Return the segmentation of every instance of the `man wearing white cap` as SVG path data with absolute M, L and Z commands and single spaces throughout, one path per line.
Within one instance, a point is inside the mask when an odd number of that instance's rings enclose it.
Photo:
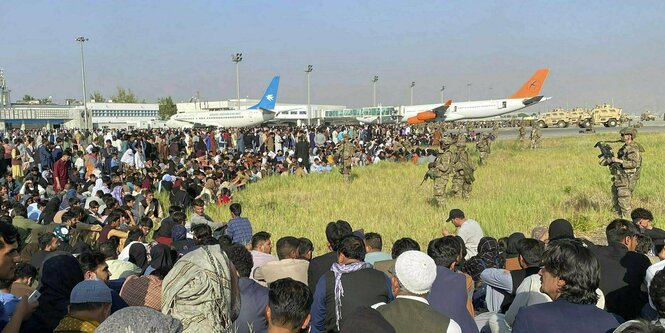
M 462 333 L 461 328 L 455 321 L 441 314 L 431 307 L 426 298 L 436 277 L 437 268 L 434 260 L 424 253 L 417 251 L 405 251 L 396 260 L 391 281 L 393 293 L 397 298 L 389 304 L 379 304 L 376 308 L 381 314 L 395 329 L 397 333 L 430 332 Z

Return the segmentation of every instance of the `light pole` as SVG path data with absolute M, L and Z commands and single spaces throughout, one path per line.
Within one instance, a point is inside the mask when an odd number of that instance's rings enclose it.
M 412 81 L 410 87 L 410 101 L 411 105 L 414 105 L 414 93 L 415 81 Z
M 471 87 L 471 83 L 467 83 L 468 95 L 468 101 L 470 101 L 470 95 Z
M 236 81 L 237 101 L 237 107 L 239 111 L 240 109 L 240 102 L 239 81 L 239 64 L 242 60 L 242 53 L 236 53 L 231 56 L 232 60 L 236 65 Z
M 376 75 L 375 75 L 372 80 L 373 90 L 373 106 L 375 107 L 377 106 L 376 99 L 376 82 L 378 81 L 379 77 Z
M 89 116 L 87 106 L 87 95 L 85 79 L 84 55 L 83 46 L 84 42 L 88 41 L 89 39 L 82 36 L 76 37 L 76 41 L 80 43 L 81 55 L 81 61 L 82 81 L 84 112 L 84 120 L 85 122 L 84 129 L 89 129 Z
M 308 106 L 307 111 L 308 122 L 308 126 L 311 126 L 311 111 L 310 90 L 310 74 L 313 70 L 313 66 L 312 65 L 308 65 L 305 71 L 306 72 L 307 82 L 307 102 Z
M 445 86 L 444 84 L 441 88 L 440 93 L 441 91 L 441 102 L 443 105 L 444 101 L 444 94 Z

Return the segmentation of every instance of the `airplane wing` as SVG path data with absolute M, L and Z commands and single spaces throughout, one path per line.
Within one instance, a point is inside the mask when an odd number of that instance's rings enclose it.
M 446 113 L 452 102 L 450 98 L 446 103 L 440 106 L 428 111 L 420 112 L 415 116 L 407 119 L 407 122 L 411 124 L 415 124 L 429 122 L 439 122 L 444 121 L 446 117 Z

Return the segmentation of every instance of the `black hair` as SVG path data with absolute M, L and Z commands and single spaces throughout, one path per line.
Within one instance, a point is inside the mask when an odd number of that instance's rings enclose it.
M 83 273 L 88 272 L 92 272 L 96 270 L 99 265 L 105 263 L 106 257 L 104 254 L 99 251 L 93 251 L 86 251 L 80 254 L 78 258 L 79 263 L 83 272 Z
M 637 245 L 635 251 L 642 254 L 649 255 L 650 253 L 654 248 L 654 244 L 651 238 L 648 236 L 644 234 L 637 234 Z
M 21 216 L 25 218 L 27 218 L 27 208 L 23 205 L 19 203 L 17 203 L 13 205 L 13 211 L 15 216 Z
M 205 205 L 204 201 L 201 199 L 196 199 L 194 200 L 193 201 L 193 206 L 204 207 Z
M 212 235 L 212 232 L 211 227 L 206 224 L 200 223 L 196 224 L 191 225 L 191 232 L 196 241 L 197 240 L 200 241 Z
M 133 195 L 129 194 L 125 195 L 124 195 L 122 199 L 124 204 L 126 204 L 131 201 L 136 201 L 136 199 Z
M 539 240 L 527 238 L 517 241 L 517 251 L 518 253 L 529 267 L 535 266 L 539 266 L 542 260 L 542 256 L 545 248 L 544 243 Z
M 137 229 L 129 231 L 127 238 L 127 244 L 128 244 L 133 241 L 138 241 L 141 237 L 145 237 L 144 236 L 143 232 L 139 229 Z
M 184 225 L 187 219 L 187 217 L 185 213 L 181 211 L 177 211 L 179 212 L 174 212 L 174 214 L 172 214 L 172 219 L 174 223 L 174 225 Z
M 347 222 L 343 220 L 339 220 L 337 221 L 328 223 L 326 227 L 326 237 L 328 242 L 330 246 L 333 251 L 337 251 L 340 240 L 348 236 L 354 234 L 351 225 Z
M 105 258 L 110 258 L 112 259 L 117 258 L 117 245 L 112 242 L 108 241 L 97 244 L 99 245 L 98 246 L 98 250 L 103 254 Z
M 0 289 L 9 289 L 13 283 L 14 281 L 14 279 L 0 279 Z
M 267 232 L 263 231 L 259 231 L 252 236 L 251 243 L 252 249 L 255 249 L 259 244 L 267 241 L 271 238 L 271 234 Z
M 242 212 L 242 208 L 240 204 L 238 203 L 232 203 L 229 208 L 231 213 L 235 216 L 240 216 Z
M 368 233 L 367 232 L 364 236 L 365 244 L 371 248 L 375 250 L 381 251 L 382 247 L 382 238 L 380 234 L 372 232 Z
M 654 276 L 651 281 L 649 288 L 649 295 L 653 304 L 655 308 L 658 313 L 658 318 L 665 318 L 665 271 L 660 269 Z
M 39 249 L 41 250 L 45 250 L 46 246 L 50 244 L 52 240 L 56 237 L 53 233 L 45 233 L 40 235 L 39 235 L 38 239 Z
M 614 219 L 606 228 L 606 234 L 607 242 L 610 243 L 617 242 L 622 243 L 626 237 L 634 236 L 639 234 L 639 229 L 630 221 L 623 219 Z
M 147 227 L 151 229 L 153 228 L 154 224 L 152 220 L 148 217 L 143 217 L 138 221 L 138 225 L 142 227 Z
M 289 259 L 292 252 L 297 252 L 299 244 L 298 238 L 291 236 L 287 236 L 279 239 L 276 244 L 276 249 L 277 255 L 280 260 L 285 259 Z
M 91 201 L 90 201 L 89 205 L 89 209 L 99 208 L 100 206 L 100 205 L 97 201 L 93 200 Z
M 305 256 L 309 251 L 314 251 L 314 249 L 312 241 L 307 238 L 303 237 L 302 237 L 297 240 L 299 240 L 298 251 L 298 258 L 301 259 L 306 259 Z
M 224 251 L 228 257 L 235 267 L 240 277 L 249 277 L 253 266 L 253 259 L 251 254 L 245 246 L 238 244 L 234 244 L 224 249 Z
M 311 291 L 304 283 L 288 278 L 283 278 L 270 283 L 268 304 L 271 313 L 270 322 L 277 326 L 293 330 L 299 328 L 305 321 L 310 311 L 310 308 L 313 302 L 313 297 Z
M 170 205 L 168 211 L 169 209 L 169 215 L 173 215 L 176 212 L 182 212 L 182 208 L 180 206 L 174 205 Z
M 452 264 L 458 261 L 462 258 L 462 245 L 456 240 L 454 236 L 447 236 L 434 239 L 429 242 L 427 250 L 427 254 L 435 261 L 436 265 L 450 268 Z
M 37 270 L 35 267 L 28 263 L 24 262 L 20 262 L 16 265 L 15 272 L 15 279 L 26 278 L 30 278 L 35 279 L 37 275 Z
M 395 241 L 392 247 L 391 251 L 391 255 L 393 259 L 397 259 L 398 256 L 404 252 L 412 250 L 420 251 L 420 246 L 417 241 L 407 237 L 401 238 Z
M 364 260 L 366 254 L 366 250 L 364 245 L 364 241 L 359 237 L 354 235 L 351 235 L 344 238 L 339 242 L 339 246 L 337 250 L 338 254 L 342 254 L 346 257 L 350 259 Z
M 642 219 L 653 221 L 654 217 L 652 213 L 648 210 L 643 208 L 635 208 L 630 214 L 631 219 L 633 222 L 637 222 L 637 220 Z
M 594 254 L 580 242 L 576 240 L 564 239 L 560 239 L 549 243 L 543 255 L 542 265 L 544 270 L 565 281 L 565 285 L 561 289 L 560 298 L 576 304 L 596 304 L 598 297 L 595 290 L 599 287 L 600 278 L 600 265 L 598 260 Z

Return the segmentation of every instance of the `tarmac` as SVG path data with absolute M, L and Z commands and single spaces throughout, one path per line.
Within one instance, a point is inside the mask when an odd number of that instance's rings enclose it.
M 584 128 L 576 127 L 560 128 L 541 128 L 541 134 L 542 138 L 581 136 L 587 135 Z M 643 122 L 643 127 L 637 129 L 638 133 L 658 133 L 665 132 L 665 121 L 661 120 Z M 499 140 L 504 139 L 517 139 L 519 134 L 519 128 L 501 128 L 499 131 Z M 618 133 L 621 128 L 630 126 L 627 124 L 622 124 L 622 125 L 615 127 L 594 126 L 595 133 Z M 527 140 L 530 134 L 531 127 L 525 127 Z M 484 129 L 483 131 L 489 131 L 489 129 Z

